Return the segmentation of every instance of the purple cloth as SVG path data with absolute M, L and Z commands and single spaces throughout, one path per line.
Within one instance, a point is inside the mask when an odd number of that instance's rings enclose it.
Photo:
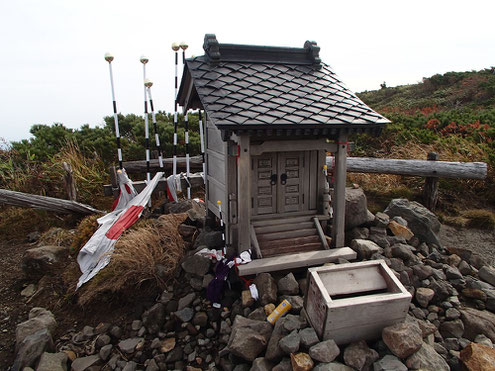
M 217 303 L 219 304 L 223 294 L 225 286 L 226 281 L 231 268 L 227 265 L 230 260 L 224 260 L 218 262 L 216 267 L 214 279 L 209 283 L 207 290 L 207 298 L 213 303 Z

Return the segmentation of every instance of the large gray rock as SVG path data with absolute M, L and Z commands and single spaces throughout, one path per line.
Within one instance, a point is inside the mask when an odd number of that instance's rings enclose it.
M 421 240 L 429 244 L 431 243 L 442 246 L 438 237 L 437 234 L 440 230 L 441 225 L 437 217 L 430 211 L 422 205 L 414 201 L 411 202 L 406 199 L 393 199 L 386 208 L 384 212 L 391 217 L 399 216 L 406 220 L 409 228 L 414 234 L 417 237 Z
M 150 309 L 144 312 L 142 317 L 144 326 L 145 326 L 150 334 L 154 334 L 159 332 L 164 323 L 165 319 L 165 307 L 163 303 L 158 303 L 153 305 Z
M 289 355 L 298 351 L 300 346 L 300 337 L 297 330 L 293 330 L 289 335 L 285 336 L 280 340 L 279 344 L 280 348 L 285 354 Z
M 374 220 L 374 216 L 367 208 L 367 200 L 363 190 L 360 188 L 355 189 L 353 188 L 346 188 L 345 193 L 345 229 L 348 230 L 361 225 L 372 222 Z
M 285 371 L 292 370 L 292 367 L 290 358 L 284 358 L 274 367 L 273 367 L 272 371 Z
M 278 294 L 281 295 L 297 295 L 299 292 L 299 285 L 294 276 L 292 272 L 285 276 L 280 279 L 277 284 L 278 288 Z
M 54 333 L 57 327 L 57 323 L 52 313 L 44 308 L 36 307 L 31 309 L 29 313 L 28 320 L 17 325 L 16 330 L 16 343 L 19 344 L 28 336 L 33 334 L 43 329 L 47 329 L 50 333 Z
M 53 275 L 57 269 L 62 267 L 69 253 L 69 248 L 62 246 L 42 246 L 27 250 L 24 254 L 22 261 L 22 268 L 26 276 L 31 279 L 39 279 L 45 275 Z
M 16 356 L 12 369 L 14 371 L 19 371 L 26 367 L 34 367 L 37 361 L 44 352 L 50 352 L 54 350 L 53 340 L 48 329 L 44 328 L 34 333 L 27 336 L 19 343 L 16 345 L 18 350 Z
M 319 343 L 312 346 L 309 350 L 309 354 L 312 359 L 317 361 L 326 363 L 331 362 L 341 353 L 339 348 L 333 339 L 323 341 Z
M 358 370 L 368 369 L 379 357 L 378 353 L 374 350 L 369 348 L 365 341 L 363 340 L 349 344 L 344 351 L 344 356 L 343 356 L 345 364 Z
M 440 334 L 445 338 L 450 338 L 452 337 L 457 338 L 461 338 L 463 335 L 465 327 L 463 323 L 460 319 L 455 319 L 457 320 L 447 321 L 444 322 L 440 325 L 439 330 Z
M 486 266 L 486 265 L 481 267 L 481 268 L 478 272 L 479 277 L 484 281 L 489 283 L 493 286 L 495 286 L 495 269 L 494 267 Z
M 38 371 L 67 371 L 67 362 L 68 358 L 67 354 L 63 352 L 55 353 L 50 353 L 46 352 L 41 355 L 40 360 L 36 369 Z
M 406 358 L 418 350 L 421 346 L 423 342 L 422 336 L 422 332 L 417 322 L 410 321 L 412 322 L 407 322 L 399 323 L 386 327 L 382 331 L 382 339 L 387 346 L 394 354 L 400 358 Z
M 361 259 L 368 259 L 375 253 L 383 253 L 383 248 L 379 246 L 374 242 L 369 240 L 361 239 L 353 239 L 351 242 L 351 248 L 358 253 L 358 257 Z
M 209 258 L 201 255 L 194 254 L 194 255 L 188 257 L 183 261 L 181 265 L 182 269 L 188 273 L 193 274 L 198 276 L 202 276 L 209 272 L 211 262 Z
M 255 283 L 258 290 L 260 303 L 263 306 L 270 303 L 277 303 L 277 285 L 275 281 L 272 276 L 268 273 L 260 273 L 255 279 L 254 283 Z
M 231 334 L 228 342 L 227 347 L 232 354 L 251 362 L 255 360 L 265 349 L 272 333 L 272 325 L 265 321 L 258 321 L 249 319 L 238 315 L 235 318 L 232 328 Z
M 450 368 L 446 361 L 438 354 L 432 346 L 426 343 L 423 343 L 420 349 L 406 360 L 406 365 L 409 369 L 422 370 L 449 371 Z
M 473 341 L 477 335 L 482 334 L 486 336 L 493 342 L 495 342 L 495 314 L 487 311 L 482 311 L 470 308 L 465 308 L 460 310 L 462 321 L 464 324 L 464 332 L 463 337 Z
M 264 357 L 272 361 L 278 361 L 283 357 L 284 353 L 280 347 L 279 343 L 281 339 L 289 333 L 284 326 L 286 319 L 287 318 L 283 317 L 276 322 L 271 336 L 268 343 L 266 353 Z
M 309 348 L 319 342 L 319 339 L 315 331 L 312 327 L 307 327 L 309 328 L 302 329 L 299 333 L 301 341 L 301 345 L 304 347 Z
M 385 357 L 378 361 L 373 364 L 373 371 L 406 371 L 408 370 L 406 366 L 396 357 L 391 355 L 386 355 Z

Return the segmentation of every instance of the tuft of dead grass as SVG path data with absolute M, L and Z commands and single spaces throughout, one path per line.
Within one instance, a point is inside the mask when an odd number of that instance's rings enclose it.
M 495 213 L 488 210 L 480 209 L 474 209 L 472 210 L 468 210 L 462 213 L 462 216 L 467 219 L 466 226 L 473 228 L 483 229 L 488 230 L 495 230 Z
M 185 252 L 184 242 L 178 231 L 178 226 L 187 218 L 187 214 L 169 214 L 161 216 L 157 219 L 150 219 L 143 221 L 126 232 L 115 245 L 115 249 L 111 262 L 90 281 L 80 289 L 78 303 L 83 306 L 94 303 L 104 296 L 107 301 L 112 296 L 125 296 L 129 298 L 140 296 L 147 292 L 152 292 L 157 288 L 164 289 L 168 280 L 172 278 Z M 74 274 L 67 272 L 64 276 L 69 279 L 73 280 Z M 69 289 L 74 287 L 77 280 L 72 282 Z
M 63 246 L 67 247 L 71 245 L 73 241 L 74 235 L 74 230 L 69 230 L 64 228 L 54 227 L 47 231 L 42 234 L 38 242 L 38 245 L 48 245 Z
M 72 243 L 70 247 L 71 254 L 76 255 L 79 251 L 86 243 L 92 236 L 98 228 L 98 224 L 97 220 L 100 215 L 93 215 L 83 218 L 79 224 L 76 229 Z

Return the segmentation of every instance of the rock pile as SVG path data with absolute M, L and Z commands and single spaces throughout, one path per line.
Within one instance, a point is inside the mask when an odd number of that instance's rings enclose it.
M 493 345 L 495 341 L 495 269 L 486 265 L 481 257 L 459 247 L 444 247 L 435 243 L 437 219 L 419 204 L 409 205 L 404 201 L 394 200 L 384 213 L 379 213 L 348 232 L 349 245 L 358 252 L 359 259 L 384 259 L 413 297 L 405 322 L 392 325 L 383 330 L 381 339 L 370 342 L 360 341 L 339 346 L 331 339 L 319 339 L 313 328 L 307 322 L 303 305 L 303 296 L 307 284 L 304 275 L 261 273 L 254 280 L 259 293 L 259 300 L 254 300 L 242 281 L 232 274 L 223 296 L 221 308 L 215 309 L 205 297 L 205 290 L 214 276 L 214 265 L 207 257 L 192 255 L 184 259 L 173 286 L 168 287 L 150 308 L 129 324 L 101 323 L 94 327 L 86 326 L 80 331 L 71 331 L 57 340 L 54 348 L 50 333 L 56 324 L 50 313 L 38 308 L 25 323 L 19 325 L 17 369 L 28 366 L 39 369 L 65 370 L 69 359 L 71 370 L 148 370 L 287 370 L 401 370 L 414 369 L 437 370 L 460 370 L 462 364 L 472 370 L 484 368 L 495 356 Z M 191 244 L 191 248 L 216 247 L 222 242 L 218 232 L 204 229 Z M 272 325 L 265 319 L 284 298 L 292 304 L 291 311 Z M 188 236 L 196 234 L 186 227 Z

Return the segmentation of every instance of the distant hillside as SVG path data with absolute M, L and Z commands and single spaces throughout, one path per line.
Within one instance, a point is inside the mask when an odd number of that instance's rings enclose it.
M 449 72 L 442 75 L 438 74 L 423 79 L 422 83 L 392 87 L 384 87 L 380 90 L 368 91 L 357 94 L 363 101 L 375 109 L 384 112 L 407 112 L 412 113 L 417 110 L 429 107 L 435 107 L 443 109 L 460 108 L 487 108 L 495 106 L 495 68 L 478 71 L 456 72 Z

